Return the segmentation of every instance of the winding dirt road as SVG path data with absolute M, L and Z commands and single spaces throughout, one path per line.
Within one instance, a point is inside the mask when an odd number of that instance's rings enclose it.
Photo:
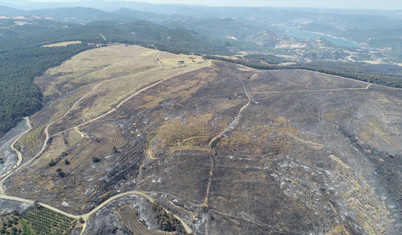
M 108 81 L 103 81 L 98 84 L 88 93 L 83 96 L 72 105 L 70 109 L 66 111 L 64 115 L 49 123 L 44 129 L 45 137 L 44 143 L 40 151 L 31 159 L 21 166 L 20 165 L 23 159 L 20 151 L 14 147 L 15 143 L 25 134 L 32 129 L 29 118 L 25 118 L 29 127 L 29 129 L 21 133 L 11 145 L 12 150 L 15 151 L 18 157 L 18 162 L 13 168 L 13 169 L 6 173 L 0 182 L 0 199 L 12 200 L 30 204 L 36 203 L 32 200 L 31 200 L 13 196 L 6 196 L 3 187 L 4 181 L 16 172 L 29 164 L 38 158 L 43 153 L 47 146 L 50 137 L 49 132 L 49 127 L 69 114 L 76 106 L 79 103 L 86 97 L 91 94 L 102 84 Z M 87 227 L 87 222 L 92 214 L 97 212 L 111 202 L 125 196 L 135 194 L 143 197 L 153 203 L 154 199 L 142 191 L 134 191 L 136 190 L 114 195 L 88 213 L 81 215 L 74 215 L 44 203 L 37 202 L 42 206 L 66 216 L 77 220 L 82 218 L 84 221 L 83 228 L 80 234 L 84 234 Z M 114 112 L 125 103 L 129 100 L 143 92 L 158 85 L 176 76 L 171 76 L 137 91 L 121 101 L 109 111 L 90 120 L 63 131 L 67 131 L 82 126 L 100 119 Z M 181 218 L 165 209 L 165 211 L 171 214 L 182 223 L 183 226 L 187 233 L 192 233 L 191 229 Z
M 80 215 L 74 215 L 63 211 L 52 206 L 48 205 L 44 203 L 38 202 L 39 205 L 61 214 L 68 217 L 75 219 L 82 219 L 85 221 L 83 229 L 80 234 L 84 233 L 87 226 L 87 222 L 91 216 L 92 215 L 101 209 L 106 206 L 111 202 L 125 196 L 132 195 L 137 195 L 143 197 L 152 203 L 154 203 L 155 200 L 146 193 L 154 193 L 152 192 L 148 192 L 140 191 L 132 190 L 134 191 L 130 191 L 113 196 L 99 205 L 88 213 Z M 2 195 L 0 195 L 0 199 L 3 199 L 17 201 L 30 204 L 34 204 L 36 202 L 35 201 L 12 196 Z M 176 215 L 165 209 L 165 211 L 175 216 L 175 218 L 179 220 L 182 224 L 187 233 L 192 233 L 192 230 L 181 219 Z
M 11 145 L 12 150 L 16 152 L 18 160 L 15 166 L 7 173 L 1 176 L 2 180 L 0 182 L 0 199 L 12 200 L 30 204 L 34 204 L 33 200 L 26 199 L 12 196 L 6 196 L 3 187 L 4 181 L 16 172 L 40 157 L 46 148 L 50 137 L 49 134 L 49 127 L 66 116 L 86 97 L 91 94 L 102 84 L 108 81 L 103 81 L 93 87 L 91 91 L 83 96 L 73 104 L 71 108 L 64 113 L 64 115 L 47 124 L 44 130 L 45 138 L 42 148 L 34 157 L 21 166 L 23 159 L 21 152 L 14 147 L 15 143 L 24 135 L 32 129 L 29 118 L 25 118 L 28 125 L 29 129 L 19 134 L 18 136 Z M 154 199 L 148 195 L 150 192 L 133 190 L 115 195 L 99 205 L 88 213 L 80 215 L 75 215 L 68 213 L 49 205 L 39 202 L 40 205 L 51 210 L 77 220 L 81 218 L 85 221 L 81 234 L 84 234 L 87 227 L 87 222 L 92 215 L 113 201 L 128 195 L 137 195 L 143 197 L 152 203 L 154 202 Z M 221 138 L 225 137 L 227 133 L 233 130 L 238 124 L 242 117 L 242 114 L 245 109 L 251 105 L 252 98 L 242 80 L 238 78 L 249 101 L 243 106 L 242 106 L 237 115 L 227 128 L 210 140 L 209 146 L 213 151 L 216 144 Z M 66 131 L 83 126 L 100 119 L 114 112 L 125 103 L 134 97 L 145 91 L 158 85 L 174 77 L 172 76 L 161 80 L 135 92 L 119 102 L 118 104 L 108 111 L 90 120 L 84 122 L 78 125 L 65 130 Z M 211 152 L 210 157 L 211 165 L 209 173 L 209 178 L 204 201 L 202 205 L 208 207 L 208 202 L 214 169 L 214 157 L 216 152 Z M 369 84 L 364 88 L 344 88 L 334 89 L 289 91 L 284 91 L 260 92 L 263 93 L 279 93 L 302 92 L 315 92 L 328 91 L 351 90 L 367 90 L 373 84 Z M 175 214 L 171 213 L 173 215 L 181 222 L 187 233 L 192 233 L 192 231 L 186 223 Z M 206 234 L 208 234 L 208 218 L 207 216 L 206 229 Z
M 248 99 L 248 101 L 245 105 L 241 107 L 237 115 L 234 119 L 229 125 L 229 126 L 213 138 L 211 140 L 208 145 L 213 151 L 210 155 L 210 165 L 209 178 L 207 186 L 206 193 L 202 206 L 207 207 L 208 207 L 208 204 L 210 192 L 214 170 L 214 158 L 217 154 L 215 147 L 217 143 L 221 138 L 225 137 L 227 133 L 231 132 L 238 124 L 242 117 L 242 114 L 245 109 L 251 105 L 252 98 L 247 89 L 244 83 L 241 79 L 237 77 L 240 82 L 242 85 L 244 92 L 246 95 Z M 209 217 L 206 218 L 205 229 L 205 234 L 208 235 L 209 233 Z
M 17 150 L 14 146 L 17 141 L 30 130 L 32 129 L 32 127 L 27 116 L 26 119 L 29 129 L 26 131 L 20 134 L 18 138 L 10 145 L 11 149 L 16 153 L 18 157 L 18 161 L 16 165 L 8 172 L 4 175 L 1 177 L 5 177 L 1 179 L 0 184 L 0 194 L 4 194 L 3 188 L 3 184 L 5 180 L 20 169 L 24 168 L 23 167 L 28 165 L 35 160 L 43 153 L 47 146 L 50 137 L 48 131 L 50 126 L 51 126 L 58 121 L 65 117 L 75 108 L 77 104 L 83 100 L 86 97 L 91 94 L 95 91 L 97 87 L 107 81 L 103 81 L 95 86 L 94 87 L 91 91 L 83 96 L 72 105 L 70 109 L 66 111 L 64 115 L 49 123 L 46 126 L 44 130 L 45 135 L 45 139 L 41 149 L 34 157 L 25 163 L 20 167 L 19 167 L 23 159 L 22 156 L 21 152 Z
M 15 140 L 11 143 L 10 147 L 17 155 L 18 160 L 17 161 L 13 168 L 8 171 L 2 175 L 1 174 L 0 178 L 6 177 L 13 172 L 13 170 L 17 169 L 20 165 L 22 162 L 23 158 L 21 152 L 16 149 L 15 146 L 16 142 L 24 135 L 29 132 L 32 128 L 29 117 L 24 117 L 28 127 L 28 129 L 19 134 Z M 4 194 L 2 184 L 3 180 L 1 180 L 0 183 L 0 194 Z M 9 143 L 8 141 L 5 145 Z

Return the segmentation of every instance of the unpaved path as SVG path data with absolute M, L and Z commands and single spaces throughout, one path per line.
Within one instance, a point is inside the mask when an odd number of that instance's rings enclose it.
M 14 148 L 14 144 L 27 132 L 32 128 L 27 117 L 26 119 L 29 129 L 19 135 L 13 143 L 12 148 L 17 154 L 19 159 L 12 172 L 8 173 L 0 182 L 0 198 L 10 200 L 33 204 L 34 201 L 17 197 L 5 195 L 3 189 L 3 182 L 14 173 L 40 156 L 44 151 L 49 139 L 49 127 L 63 118 L 74 109 L 76 105 L 89 95 L 95 91 L 97 87 L 107 81 L 103 81 L 95 86 L 91 91 L 76 101 L 73 105 L 64 115 L 48 124 L 45 128 L 45 140 L 41 150 L 30 160 L 21 166 L 19 165 L 22 161 L 22 155 L 18 150 Z M 83 234 L 87 227 L 87 222 L 92 214 L 97 212 L 111 202 L 125 196 L 134 194 L 145 198 L 153 203 L 154 199 L 148 195 L 143 191 L 134 191 L 136 190 L 118 194 L 110 198 L 86 214 L 80 215 L 75 215 L 68 213 L 49 205 L 39 202 L 39 205 L 69 217 L 76 219 L 82 218 L 85 222 L 82 229 L 81 234 Z M 236 127 L 240 120 L 243 112 L 247 107 L 251 105 L 251 96 L 247 90 L 243 81 L 239 77 L 238 79 L 242 84 L 244 91 L 249 101 L 239 110 L 238 114 L 226 129 L 213 138 L 209 143 L 209 145 L 212 150 L 219 139 L 224 137 L 226 133 L 232 130 Z M 100 119 L 114 112 L 125 103 L 132 98 L 145 91 L 158 85 L 174 76 L 161 80 L 134 93 L 123 100 L 114 107 L 105 113 L 88 121 L 82 123 L 66 130 L 65 131 L 79 127 Z M 338 88 L 334 89 L 312 90 L 282 91 L 262 92 L 263 93 L 280 93 L 303 92 L 332 91 L 339 90 L 367 90 L 373 84 L 369 84 L 364 88 Z M 206 195 L 203 205 L 208 207 L 208 201 L 214 169 L 214 162 L 213 160 L 214 154 L 210 154 L 211 166 L 209 174 L 209 178 Z M 182 224 L 188 234 L 193 232 L 179 217 L 172 213 Z M 206 226 L 206 233 L 208 233 L 208 220 Z
M 352 91 L 367 90 L 371 87 L 369 86 L 376 85 L 374 84 L 369 83 L 366 87 L 360 88 L 340 88 L 326 89 L 322 89 L 304 90 L 296 90 L 278 91 L 265 91 L 257 92 L 259 91 L 253 92 L 251 93 L 253 94 L 277 94 L 296 93 L 307 93 L 322 92 L 341 91 Z
M 134 194 L 143 197 L 152 203 L 154 203 L 155 200 L 144 192 L 143 191 L 139 191 L 133 190 L 134 191 L 130 191 L 123 193 L 121 193 L 110 198 L 98 206 L 88 213 L 77 217 L 80 218 L 80 217 L 84 219 L 84 221 L 88 221 L 91 215 L 92 215 L 104 207 L 111 202 L 122 197 L 129 195 L 133 195 Z M 170 212 L 165 209 L 167 212 L 172 214 L 177 219 L 181 222 L 183 226 L 187 233 L 191 234 L 192 232 L 191 228 L 188 227 L 188 226 L 183 220 L 173 213 Z M 84 228 L 81 233 L 82 235 L 85 231 L 86 227 L 86 223 L 85 222 L 84 227 Z
M 99 34 L 105 42 L 106 41 L 107 41 L 106 37 L 102 34 L 100 32 Z
M 210 165 L 209 178 L 208 182 L 205 196 L 203 206 L 208 207 L 208 203 L 212 181 L 214 170 L 214 158 L 217 154 L 216 150 L 215 148 L 218 141 L 222 138 L 226 136 L 226 134 L 231 132 L 238 124 L 242 117 L 242 114 L 245 109 L 251 105 L 252 98 L 247 89 L 244 83 L 241 79 L 237 77 L 240 82 L 242 85 L 244 92 L 248 98 L 248 102 L 243 106 L 242 106 L 237 115 L 227 128 L 213 138 L 211 140 L 208 145 L 213 151 L 210 155 Z M 209 233 L 209 218 L 207 215 L 205 226 L 205 234 L 208 235 Z
M 243 81 L 239 78 L 238 79 L 242 85 L 245 93 L 248 99 L 248 102 L 239 110 L 238 114 L 235 118 L 229 125 L 229 126 L 220 133 L 213 138 L 211 140 L 209 143 L 210 148 L 214 148 L 217 142 L 227 134 L 225 133 L 227 133 L 233 130 L 238 124 L 242 116 L 242 113 L 249 105 L 250 107 L 252 99 L 251 96 L 247 90 Z
M 39 205 L 46 208 L 61 214 L 63 215 L 77 220 L 82 218 L 85 222 L 82 230 L 81 233 L 82 234 L 84 233 L 87 226 L 87 222 L 89 219 L 91 215 L 92 215 L 113 201 L 128 195 L 137 195 L 143 197 L 152 203 L 154 203 L 155 200 L 146 193 L 148 192 L 134 190 L 123 193 L 118 194 L 112 197 L 105 201 L 89 212 L 85 214 L 80 215 L 76 215 L 65 212 L 52 206 L 48 205 L 44 203 L 38 202 Z M 34 204 L 35 202 L 33 200 L 25 199 L 18 197 L 4 195 L 0 195 L 0 199 L 3 199 L 17 201 L 30 204 Z M 190 229 L 183 220 L 174 214 L 166 210 L 169 214 L 170 213 L 175 216 L 175 218 L 179 220 L 182 224 L 187 233 L 192 233 L 191 227 Z M 149 192 L 147 193 L 151 193 L 153 192 Z
M 18 168 L 22 161 L 22 156 L 21 152 L 16 149 L 15 149 L 14 145 L 27 131 L 24 132 L 20 134 L 18 138 L 12 143 L 11 147 L 13 151 L 15 151 L 18 157 L 18 161 L 17 163 L 13 168 L 13 169 L 6 173 L 4 177 L 0 182 L 0 193 L 4 195 L 3 188 L 3 184 L 5 180 L 20 169 L 21 169 L 25 166 L 28 165 L 35 160 L 43 153 L 47 146 L 50 137 L 48 131 L 50 126 L 51 126 L 55 123 L 63 118 L 74 109 L 76 105 L 80 102 L 86 97 L 91 94 L 95 91 L 97 87 L 107 81 L 103 81 L 95 86 L 94 87 L 91 91 L 83 96 L 72 105 L 70 109 L 66 111 L 64 115 L 49 123 L 46 126 L 44 130 L 45 135 L 45 139 L 41 149 L 35 156 L 20 167 Z M 29 121 L 29 118 L 26 118 L 29 127 L 32 128 L 32 127 Z
M 21 152 L 17 149 L 13 147 L 12 148 L 17 154 L 19 159 L 19 163 L 14 166 L 14 170 L 8 173 L 0 182 L 0 198 L 3 199 L 12 200 L 32 204 L 34 204 L 34 201 L 18 197 L 5 195 L 3 188 L 3 184 L 5 180 L 20 169 L 29 164 L 40 156 L 45 150 L 50 137 L 48 131 L 49 127 L 66 116 L 74 109 L 76 105 L 80 102 L 86 97 L 94 92 L 98 86 L 102 84 L 107 81 L 103 81 L 95 86 L 91 91 L 83 96 L 73 104 L 71 108 L 62 116 L 51 122 L 46 126 L 44 130 L 45 136 L 45 140 L 41 150 L 31 159 L 21 166 L 19 166 L 22 161 L 22 156 Z M 88 213 L 81 215 L 74 215 L 63 211 L 47 204 L 39 202 L 38 201 L 39 205 L 66 216 L 74 219 L 78 219 L 82 218 L 85 222 L 82 229 L 81 234 L 85 234 L 84 233 L 87 227 L 87 222 L 90 216 L 105 206 L 109 203 L 115 200 L 125 196 L 135 194 L 144 197 L 152 203 L 154 202 L 154 199 L 149 196 L 145 193 L 141 191 L 131 191 L 123 193 L 113 196 L 98 206 Z M 161 80 L 138 91 L 129 96 L 122 101 L 107 112 L 97 117 L 73 127 L 66 130 L 74 129 L 92 122 L 104 117 L 114 112 L 121 106 L 125 103 L 132 98 L 145 91 L 158 85 L 163 82 L 176 76 L 176 75 Z M 167 212 L 172 214 L 177 219 L 181 222 L 183 226 L 187 233 L 192 233 L 192 231 L 189 227 L 183 220 L 173 213 L 166 210 Z M 26 133 L 31 129 L 29 129 L 19 135 L 13 143 L 12 146 Z M 30 122 L 27 117 L 25 121 Z M 29 127 L 32 128 L 29 122 L 28 124 Z
M 23 158 L 21 152 L 16 149 L 15 146 L 16 142 L 24 135 L 29 132 L 32 128 L 29 117 L 24 117 L 28 127 L 28 129 L 20 133 L 11 144 L 10 147 L 17 155 L 18 160 L 17 161 L 15 165 L 8 171 L 2 175 L 1 174 L 0 178 L 4 178 L 0 181 L 0 194 L 3 194 L 3 190 L 2 183 L 5 178 L 2 177 L 6 177 L 9 175 L 15 170 L 19 167 L 22 162 Z M 5 144 L 6 146 L 10 141 Z
M 166 78 L 159 81 L 155 83 L 137 91 L 121 101 L 111 109 L 105 113 L 94 118 L 88 121 L 82 123 L 73 127 L 67 129 L 62 132 L 68 131 L 75 128 L 83 126 L 98 120 L 114 112 L 128 101 L 134 97 L 145 91 L 158 85 L 161 83 L 166 81 L 180 74 L 179 72 L 178 74 L 171 77 Z

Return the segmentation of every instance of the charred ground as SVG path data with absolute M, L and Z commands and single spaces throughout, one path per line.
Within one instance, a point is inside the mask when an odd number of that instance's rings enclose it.
M 260 71 L 224 62 L 214 62 L 209 66 L 200 58 L 188 58 L 184 64 L 178 64 L 184 57 L 172 57 L 165 54 L 169 59 L 160 56 L 148 65 L 135 66 L 126 74 L 103 76 L 98 72 L 106 67 L 90 65 L 81 79 L 73 74 L 51 72 L 36 80 L 41 89 L 48 92 L 49 104 L 32 118 L 33 130 L 19 142 L 26 159 L 36 159 L 4 181 L 5 192 L 10 195 L 42 201 L 73 214 L 82 214 L 90 211 L 114 196 L 134 190 L 147 195 L 183 221 L 195 234 L 222 234 L 311 233 L 395 233 L 400 229 L 401 187 L 400 177 L 402 130 L 401 91 L 335 76 L 301 70 Z M 144 228 L 137 223 L 130 224 L 126 221 L 141 219 L 148 229 L 157 233 L 154 220 L 148 215 L 151 208 L 148 201 L 138 197 L 119 200 L 90 216 L 88 234 L 116 230 L 126 232 Z M 34 157 L 45 135 L 46 125 L 53 122 L 48 128 L 49 138 L 42 155 Z M 138 48 L 139 52 L 130 56 L 146 56 L 157 52 Z M 160 61 L 172 63 L 170 67 L 160 67 Z M 105 227 L 98 221 L 112 221 Z M 66 174 L 62 177 L 57 172 L 58 167 Z M 51 160 L 56 160 L 55 166 L 48 166 Z M 143 85 L 136 85 L 137 75 Z M 189 66 L 199 63 L 199 67 Z

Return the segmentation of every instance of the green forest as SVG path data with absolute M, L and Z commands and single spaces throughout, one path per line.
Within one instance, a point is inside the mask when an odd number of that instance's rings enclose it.
M 15 50 L 0 54 L 0 136 L 6 132 L 25 116 L 29 115 L 36 111 L 42 107 L 41 92 L 33 82 L 34 77 L 42 75 L 48 69 L 58 65 L 74 55 L 92 47 L 84 44 L 78 45 L 71 45 L 67 47 L 45 48 L 36 46 L 23 49 Z

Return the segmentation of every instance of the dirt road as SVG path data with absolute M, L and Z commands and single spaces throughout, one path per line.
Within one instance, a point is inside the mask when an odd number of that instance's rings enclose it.
M 18 160 L 17 164 L 13 168 L 13 170 L 10 170 L 0 182 L 0 199 L 12 200 L 31 204 L 35 204 L 33 200 L 26 199 L 18 197 L 5 195 L 3 184 L 5 180 L 20 169 L 29 164 L 38 158 L 45 150 L 50 137 L 49 132 L 49 127 L 55 123 L 68 115 L 76 106 L 80 102 L 86 97 L 94 92 L 96 88 L 107 81 L 103 81 L 95 86 L 91 91 L 83 96 L 72 105 L 70 109 L 66 111 L 64 115 L 51 122 L 46 126 L 44 130 L 45 136 L 45 140 L 43 145 L 40 151 L 31 159 L 21 166 L 20 165 L 22 161 L 22 155 L 20 151 L 14 147 L 14 144 L 26 133 L 32 128 L 29 121 L 29 118 L 26 119 L 29 129 L 20 134 L 12 144 L 12 150 L 16 152 L 18 156 Z M 87 222 L 91 215 L 95 213 L 99 210 L 104 207 L 111 202 L 125 196 L 135 194 L 144 197 L 152 203 L 154 202 L 154 199 L 149 196 L 145 193 L 141 191 L 131 191 L 123 193 L 113 196 L 98 206 L 88 213 L 81 215 L 74 215 L 63 211 L 59 209 L 44 203 L 37 202 L 42 206 L 51 210 L 59 213 L 66 216 L 74 219 L 78 219 L 82 218 L 85 222 L 82 229 L 81 234 L 85 234 L 84 233 L 87 227 Z M 123 100 L 117 105 L 111 109 L 107 112 L 97 117 L 73 127 L 69 129 L 77 128 L 102 118 L 114 112 L 121 106 L 125 103 L 132 98 L 145 91 L 156 86 L 165 81 L 175 76 L 173 76 L 161 80 L 155 83 L 137 91 Z M 192 233 L 192 231 L 184 221 L 176 215 L 168 211 L 166 212 L 170 213 L 176 217 L 182 224 L 187 233 Z

